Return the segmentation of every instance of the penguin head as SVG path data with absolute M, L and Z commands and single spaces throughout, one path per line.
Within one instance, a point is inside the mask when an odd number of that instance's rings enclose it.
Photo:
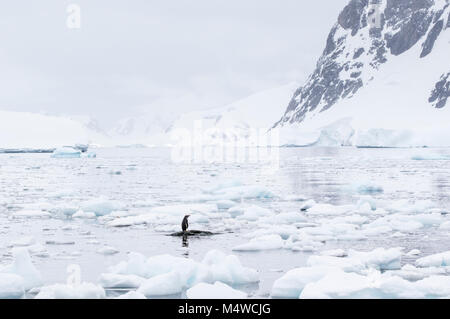
M 186 215 L 183 217 L 188 218 L 190 217 L 190 215 Z

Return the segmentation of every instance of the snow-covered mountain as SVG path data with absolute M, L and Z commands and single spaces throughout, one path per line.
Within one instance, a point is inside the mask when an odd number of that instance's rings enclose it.
M 448 0 L 351 0 L 340 14 L 327 39 L 325 49 L 317 64 L 316 68 L 304 85 L 297 89 L 284 114 L 274 127 L 281 129 L 284 144 L 354 145 L 361 146 L 450 146 L 450 106 L 448 102 L 450 78 L 450 6 Z
M 220 142 L 234 141 L 248 138 L 252 134 L 268 131 L 273 124 L 274 120 L 282 114 L 287 103 L 298 85 L 297 83 L 291 83 L 280 87 L 260 92 L 223 107 L 183 113 L 178 115 L 168 114 L 161 112 L 152 112 L 148 114 L 124 119 L 112 130 L 108 134 L 115 145 L 143 145 L 166 146 L 180 143 L 179 136 L 192 137 L 191 143 L 195 144 L 193 134 L 202 134 L 202 143 L 208 144 L 217 142 L 216 138 L 220 138 Z
M 0 149 L 16 149 L 47 150 L 66 145 L 86 144 L 90 144 L 96 141 L 106 140 L 102 133 L 94 130 L 80 121 L 65 117 L 61 117 L 39 114 L 23 112 L 0 111 Z

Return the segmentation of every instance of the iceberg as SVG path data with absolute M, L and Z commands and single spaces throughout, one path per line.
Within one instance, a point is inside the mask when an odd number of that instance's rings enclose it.
M 55 149 L 51 156 L 53 158 L 80 158 L 81 156 L 81 151 L 71 147 L 63 147 Z
M 227 285 L 223 283 L 219 282 L 215 282 L 214 284 L 200 283 L 191 288 L 187 290 L 186 295 L 188 299 L 245 299 L 248 297 L 247 293 L 234 289 Z

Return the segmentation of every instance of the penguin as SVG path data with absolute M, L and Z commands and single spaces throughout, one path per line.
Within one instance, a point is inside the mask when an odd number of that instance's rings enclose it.
M 188 215 L 184 216 L 181 226 L 182 228 L 183 233 L 184 232 L 186 232 L 189 226 L 188 223 L 188 219 L 190 216 L 191 215 Z

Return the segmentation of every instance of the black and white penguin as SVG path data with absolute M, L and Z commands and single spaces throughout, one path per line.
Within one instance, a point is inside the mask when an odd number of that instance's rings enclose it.
M 188 221 L 188 219 L 190 215 L 185 215 L 187 216 L 184 216 L 181 226 L 182 226 L 182 231 L 185 232 L 186 232 L 189 226 Z

